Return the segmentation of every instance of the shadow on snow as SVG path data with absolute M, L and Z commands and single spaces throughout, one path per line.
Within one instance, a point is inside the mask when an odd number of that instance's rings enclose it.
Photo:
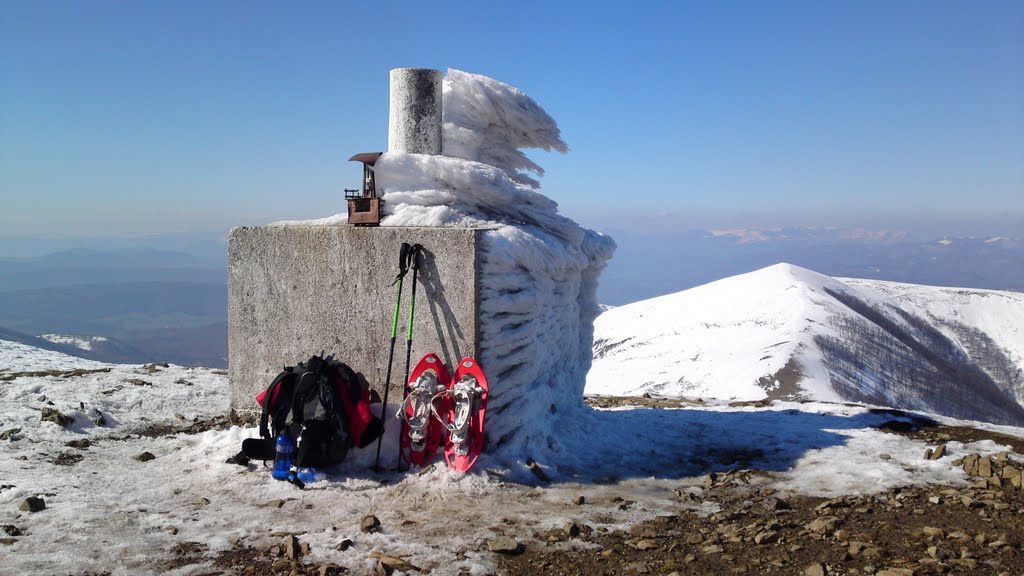
M 556 428 L 557 454 L 552 461 L 546 463 L 556 480 L 600 483 L 639 477 L 674 478 L 697 476 L 739 468 L 753 468 L 771 471 L 784 471 L 792 468 L 798 460 L 810 451 L 843 445 L 850 439 L 840 431 L 846 430 L 888 427 L 906 430 L 936 425 L 930 419 L 897 410 L 874 410 L 852 415 L 825 414 L 794 409 L 762 409 L 751 411 L 722 411 L 691 409 L 638 409 L 594 410 L 582 414 L 569 425 L 562 421 Z

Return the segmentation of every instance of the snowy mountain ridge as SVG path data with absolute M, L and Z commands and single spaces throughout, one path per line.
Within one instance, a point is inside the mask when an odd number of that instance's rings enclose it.
M 680 292 L 605 311 L 595 322 L 594 363 L 587 382 L 587 394 L 661 394 L 745 400 L 776 398 L 851 401 L 931 412 L 956 417 L 1020 426 L 1024 423 L 1024 293 L 935 287 L 871 280 L 833 278 L 789 264 L 780 264 Z

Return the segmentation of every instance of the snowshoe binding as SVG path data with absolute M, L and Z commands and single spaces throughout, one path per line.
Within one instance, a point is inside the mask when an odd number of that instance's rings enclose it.
M 474 464 L 482 450 L 485 438 L 483 429 L 488 395 L 488 386 L 485 376 L 476 361 L 468 357 L 461 360 L 447 388 L 435 395 L 431 407 L 437 420 L 444 422 L 444 427 L 447 432 L 444 445 L 445 459 L 450 467 L 461 472 L 469 470 Z
M 433 458 L 444 437 L 444 427 L 441 422 L 431 417 L 433 398 L 441 391 L 445 389 L 445 384 L 448 380 L 448 374 L 444 365 L 436 355 L 431 353 L 423 357 L 416 365 L 406 385 L 405 396 L 396 417 L 402 420 L 402 429 L 400 435 L 401 457 L 403 461 L 411 466 L 423 466 Z

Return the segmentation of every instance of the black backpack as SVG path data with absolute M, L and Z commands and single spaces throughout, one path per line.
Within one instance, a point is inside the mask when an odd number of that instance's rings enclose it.
M 372 414 L 370 406 L 375 399 L 365 381 L 345 364 L 330 357 L 315 356 L 293 367 L 286 367 L 256 399 L 261 407 L 260 438 L 243 440 L 242 451 L 249 459 L 272 460 L 275 454 L 277 436 L 282 432 L 287 433 L 297 445 L 292 464 L 299 467 L 327 467 L 341 462 L 351 446 L 365 447 L 378 438 L 382 432 L 381 420 Z

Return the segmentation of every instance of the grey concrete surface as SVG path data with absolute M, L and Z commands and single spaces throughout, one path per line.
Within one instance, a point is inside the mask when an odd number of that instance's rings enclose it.
M 237 410 L 257 410 L 254 398 L 285 365 L 292 365 L 322 350 L 334 354 L 364 376 L 382 396 L 397 288 L 390 285 L 398 270 L 398 258 L 401 242 L 420 243 L 425 247 L 418 279 L 413 329 L 412 364 L 428 352 L 436 352 L 449 367 L 468 355 L 478 356 L 478 282 L 479 230 L 452 228 L 361 227 L 345 226 L 238 227 L 231 231 L 228 249 L 228 318 L 230 406 Z M 412 270 L 404 281 L 389 401 L 400 397 L 405 368 L 407 324 L 412 287 Z
M 390 71 L 390 93 L 388 147 L 389 151 L 437 155 L 442 153 L 442 92 L 443 78 L 441 72 L 437 70 L 418 68 L 395 68 Z

